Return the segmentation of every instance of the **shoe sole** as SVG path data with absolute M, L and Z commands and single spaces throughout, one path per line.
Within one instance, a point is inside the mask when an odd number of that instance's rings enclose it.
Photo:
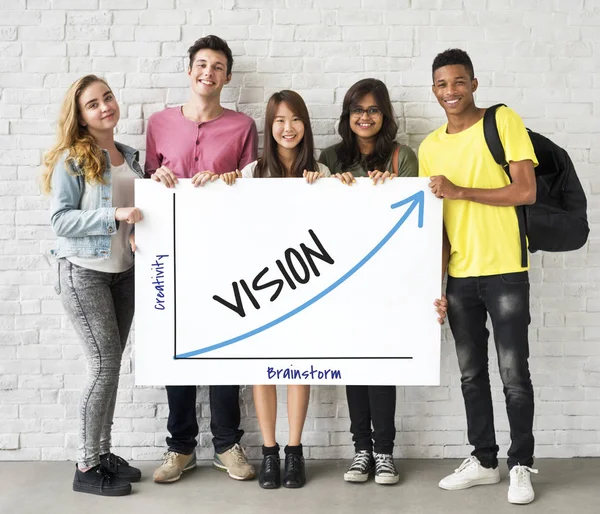
M 443 486 L 440 481 L 439 487 L 445 490 L 462 490 L 467 489 L 474 486 L 481 485 L 489 485 L 496 484 L 500 482 L 500 477 L 485 478 L 483 479 L 474 480 L 468 483 L 455 485 L 456 486 Z
M 375 481 L 377 484 L 386 485 L 390 485 L 397 484 L 399 481 L 399 476 L 386 476 L 382 477 L 376 475 L 375 477 Z
M 182 477 L 183 473 L 185 473 L 194 469 L 197 467 L 197 462 L 193 462 L 193 464 L 189 464 L 184 468 L 180 474 L 175 477 L 169 479 L 157 480 L 157 479 L 153 477 L 153 481 L 156 483 L 172 483 L 178 481 Z
M 109 489 L 101 489 L 77 482 L 78 483 L 73 483 L 73 491 L 97 495 L 102 496 L 122 496 L 129 495 L 132 490 L 130 483 L 128 489 L 126 486 L 117 489 L 113 488 Z
M 344 476 L 344 481 L 351 483 L 363 483 L 367 481 L 371 475 L 371 473 L 365 474 L 351 474 L 345 473 Z
M 523 505 L 528 504 L 534 501 L 535 497 L 535 496 L 529 500 L 514 500 L 516 499 L 511 500 L 510 496 L 508 499 L 508 501 L 509 503 L 519 505 Z
M 291 485 L 290 484 L 286 485 L 284 482 L 283 486 L 285 488 L 292 489 L 301 488 L 305 485 L 305 481 L 304 483 Z
M 281 486 L 279 485 L 264 485 L 259 482 L 259 486 L 263 489 L 270 490 L 277 489 Z
M 252 473 L 245 477 L 235 475 L 230 472 L 229 471 L 227 467 L 221 464 L 219 464 L 214 461 L 213 460 L 212 466 L 219 471 L 227 473 L 230 478 L 240 481 L 250 480 L 255 478 L 255 473 Z

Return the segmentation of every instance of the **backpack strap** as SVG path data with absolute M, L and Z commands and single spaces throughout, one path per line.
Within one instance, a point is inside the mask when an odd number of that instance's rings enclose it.
M 501 141 L 496 121 L 496 113 L 497 109 L 506 104 L 496 104 L 486 109 L 483 121 L 484 137 L 489 150 L 496 163 L 502 167 L 511 182 L 512 182 L 509 169 L 509 165 L 506 159 L 504 148 Z M 519 231 L 521 251 L 521 267 L 527 267 L 527 254 L 526 227 L 525 211 L 524 206 L 515 206 L 517 216 Z
M 401 144 L 398 144 L 394 151 L 392 161 L 392 169 L 393 167 L 392 173 L 396 175 L 397 177 L 399 174 L 399 153 L 402 146 Z

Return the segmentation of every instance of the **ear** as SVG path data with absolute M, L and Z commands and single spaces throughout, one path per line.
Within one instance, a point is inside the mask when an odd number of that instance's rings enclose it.
M 478 81 L 475 77 L 472 81 L 472 92 L 475 93 L 478 87 Z
M 225 83 L 226 84 L 227 84 L 231 81 L 232 75 L 231 73 L 228 75 L 227 76 Z
M 190 65 L 189 67 L 188 65 L 187 70 L 186 72 L 189 77 L 191 74 L 192 69 Z
M 433 94 L 435 95 L 435 86 L 436 85 L 432 84 L 431 89 Z

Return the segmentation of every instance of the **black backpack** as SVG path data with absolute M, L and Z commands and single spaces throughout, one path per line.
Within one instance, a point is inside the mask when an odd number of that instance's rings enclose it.
M 539 163 L 535 170 L 537 189 L 536 202 L 532 205 L 516 206 L 520 234 L 522 267 L 527 267 L 526 238 L 527 235 L 530 253 L 540 250 L 553 252 L 577 250 L 586 243 L 589 232 L 586 209 L 587 205 L 586 197 L 571 160 L 566 151 L 542 135 L 527 129 Z M 496 123 L 496 110 L 505 104 L 497 104 L 487 109 L 484 116 L 484 136 L 488 147 L 496 163 L 502 166 L 510 179 L 509 168 Z

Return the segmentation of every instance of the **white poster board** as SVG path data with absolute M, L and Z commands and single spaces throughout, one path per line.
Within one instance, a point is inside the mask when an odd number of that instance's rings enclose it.
M 429 192 L 426 179 L 400 178 L 374 187 L 369 179 L 359 179 L 351 187 L 329 177 L 309 186 L 303 179 L 240 179 L 231 187 L 219 181 L 195 189 L 189 180 L 181 180 L 174 189 L 149 180 L 136 180 L 136 206 L 141 209 L 145 220 L 136 225 L 136 286 L 135 375 L 137 385 L 265 384 L 269 383 L 438 385 L 440 368 L 440 329 L 433 303 L 440 295 L 442 203 Z

